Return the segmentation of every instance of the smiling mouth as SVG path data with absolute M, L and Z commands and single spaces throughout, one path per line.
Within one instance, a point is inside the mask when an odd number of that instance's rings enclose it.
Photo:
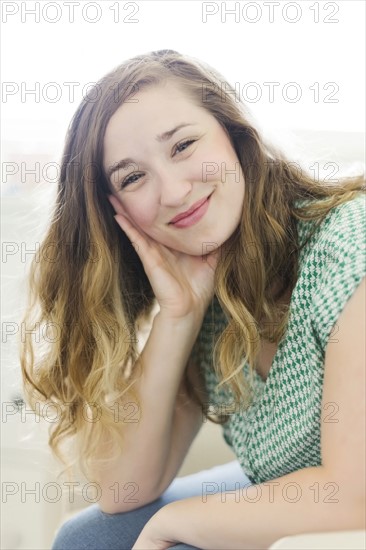
M 186 228 L 196 224 L 203 218 L 209 207 L 211 195 L 214 193 L 212 192 L 205 200 L 204 202 L 193 211 L 189 214 L 182 218 L 174 222 L 169 222 L 171 223 L 167 225 L 171 225 L 176 228 Z
M 184 215 L 181 215 L 177 220 L 169 222 L 168 225 L 174 225 L 190 217 L 191 216 L 205 204 L 210 198 L 213 192 L 212 190 L 212 193 L 205 198 L 204 200 L 200 201 L 199 202 L 197 207 L 193 210 Z

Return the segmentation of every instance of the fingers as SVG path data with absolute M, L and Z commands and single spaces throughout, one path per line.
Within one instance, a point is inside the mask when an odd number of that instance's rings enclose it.
M 130 217 L 127 213 L 119 199 L 113 195 L 108 195 L 108 199 L 109 201 L 112 205 L 115 211 L 118 216 L 122 216 L 129 221 L 129 225 L 135 226 L 134 225 L 134 224 Z M 120 219 L 121 221 L 121 217 L 117 218 L 118 217 L 114 216 L 118 224 Z
M 116 197 L 112 195 L 108 195 L 108 199 L 112 205 L 116 213 L 114 217 L 116 221 L 121 228 L 127 235 L 132 245 L 142 260 L 141 254 L 147 253 L 148 244 L 145 237 L 144 238 L 130 219 L 124 208 L 120 202 Z
M 114 209 L 117 214 L 125 215 L 127 217 L 125 210 L 118 198 L 113 195 L 108 195 L 108 199 L 109 201 L 112 205 Z
M 107 197 L 109 201 L 117 214 L 114 217 L 116 221 L 125 232 L 130 233 L 130 228 L 133 227 L 132 223 L 129 217 L 120 201 L 113 195 L 108 195 Z

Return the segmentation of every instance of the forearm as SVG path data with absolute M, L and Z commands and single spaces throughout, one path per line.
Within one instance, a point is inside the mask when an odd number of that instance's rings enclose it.
M 178 390 L 181 385 L 182 377 L 194 344 L 201 328 L 202 318 L 193 316 L 182 321 L 173 321 L 158 313 L 154 318 L 151 332 L 139 359 L 141 366 L 142 376 L 135 386 L 146 409 L 150 412 L 155 409 L 159 411 L 164 408 L 164 412 L 172 412 L 175 407 Z
M 103 510 L 111 513 L 130 510 L 156 498 L 161 484 L 161 479 L 165 474 L 166 466 L 170 461 L 172 434 L 175 428 L 175 413 L 177 393 L 190 354 L 200 328 L 198 320 L 188 319 L 181 322 L 172 322 L 159 316 L 155 317 L 149 337 L 139 358 L 141 369 L 141 375 L 134 387 L 141 405 L 140 409 L 126 397 L 125 406 L 135 406 L 134 417 L 125 422 L 122 414 L 120 422 L 124 438 L 124 451 L 116 463 L 106 471 L 97 471 L 95 477 L 100 484 L 106 497 L 100 503 Z M 133 482 L 138 488 L 138 502 L 134 505 L 123 502 L 112 502 L 109 487 L 117 482 L 122 485 Z M 129 407 L 126 412 L 132 412 Z
M 149 449 L 148 465 L 145 464 L 143 470 L 150 479 L 147 468 L 152 472 L 156 482 L 156 487 L 160 486 L 161 477 L 165 475 L 165 471 L 172 449 L 172 440 L 177 421 L 180 417 L 176 414 L 177 400 L 177 395 L 192 348 L 199 332 L 201 322 L 191 319 L 174 323 L 170 319 L 165 319 L 158 314 L 154 320 L 151 336 L 141 356 L 142 375 L 139 381 L 138 392 L 141 403 L 141 418 L 136 431 L 131 438 L 131 445 L 138 445 L 138 441 L 141 441 L 141 455 L 139 451 L 137 456 L 144 456 L 146 447 Z M 146 463 L 146 455 L 144 461 Z
M 162 514 L 160 521 L 167 525 L 167 537 L 203 549 L 266 549 L 277 540 L 283 537 L 303 533 L 333 531 L 352 529 L 365 529 L 365 504 L 361 494 L 356 497 L 352 495 L 346 483 L 329 474 L 321 467 L 310 467 L 264 483 L 247 487 L 224 495 L 219 493 L 209 495 L 203 490 L 202 496 L 189 498 L 171 503 L 158 512 Z

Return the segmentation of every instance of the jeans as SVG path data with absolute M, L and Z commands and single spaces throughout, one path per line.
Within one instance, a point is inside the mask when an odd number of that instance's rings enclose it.
M 94 504 L 83 510 L 61 525 L 52 546 L 52 550 L 130 550 L 147 522 L 159 509 L 170 502 L 194 496 L 207 496 L 211 493 L 230 491 L 250 485 L 250 481 L 246 476 L 237 460 L 218 466 L 197 473 L 175 479 L 161 496 L 153 502 L 131 511 L 115 514 L 107 514 L 102 512 L 98 504 Z M 179 550 L 200 550 L 195 547 L 182 543 L 176 543 L 170 549 Z

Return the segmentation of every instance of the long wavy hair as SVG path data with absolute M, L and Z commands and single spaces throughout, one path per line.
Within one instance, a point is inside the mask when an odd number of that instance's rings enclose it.
M 196 104 L 211 113 L 227 132 L 239 160 L 245 179 L 243 214 L 236 230 L 224 245 L 215 274 L 215 295 L 227 319 L 227 327 L 214 341 L 212 369 L 216 372 L 219 382 L 231 391 L 237 404 L 249 406 L 251 381 L 242 376 L 242 362 L 247 362 L 253 375 L 261 339 L 278 343 L 285 333 L 289 311 L 288 303 L 280 300 L 286 291 L 292 291 L 297 279 L 299 250 L 296 220 L 314 220 L 314 231 L 331 209 L 365 192 L 364 178 L 360 176 L 344 179 L 337 184 L 318 181 L 288 161 L 284 154 L 265 141 L 253 124 L 244 104 L 233 99 L 233 89 L 217 71 L 203 62 L 169 49 L 137 56 L 124 62 L 100 80 L 83 99 L 69 126 L 63 153 L 56 200 L 50 224 L 29 272 L 29 299 L 22 321 L 28 330 L 20 346 L 21 365 L 25 398 L 36 413 L 40 411 L 39 402 L 56 407 L 59 421 L 50 424 L 49 443 L 52 450 L 68 468 L 76 462 L 87 477 L 94 463 L 107 465 L 123 451 L 123 430 L 120 423 L 115 421 L 116 406 L 130 397 L 143 415 L 143 408 L 133 387 L 141 374 L 138 364 L 138 324 L 140 319 L 148 319 L 156 303 L 152 288 L 137 254 L 126 235 L 114 220 L 114 211 L 106 196 L 113 190 L 103 168 L 103 140 L 107 124 L 116 110 L 139 90 L 169 80 L 180 86 Z M 195 344 L 184 375 L 187 394 L 201 405 L 208 420 L 219 423 L 227 421 L 228 415 L 211 415 L 189 374 L 189 366 L 199 369 L 199 337 Z M 57 331 L 54 337 L 42 338 L 37 345 L 30 331 Z M 66 442 L 73 442 L 66 461 L 61 449 Z M 255 262 L 248 252 L 248 243 L 255 252 Z

